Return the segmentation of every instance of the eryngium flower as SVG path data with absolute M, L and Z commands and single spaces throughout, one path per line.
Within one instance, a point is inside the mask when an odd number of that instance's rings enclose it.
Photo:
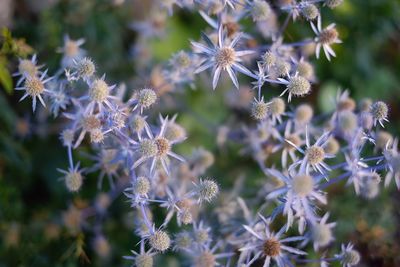
M 311 25 L 312 29 L 317 36 L 315 39 L 316 45 L 316 57 L 319 58 L 321 47 L 323 48 L 326 58 L 330 61 L 331 56 L 335 57 L 336 55 L 334 51 L 332 50 L 331 45 L 336 43 L 340 43 L 342 42 L 338 37 L 338 33 L 335 27 L 335 24 L 333 23 L 323 29 L 322 28 L 321 16 L 318 16 L 317 26 L 315 26 L 311 21 Z
M 220 25 L 218 31 L 218 44 L 216 45 L 211 41 L 209 37 L 202 33 L 202 39 L 206 42 L 207 46 L 197 42 L 192 41 L 191 43 L 194 47 L 197 53 L 204 58 L 201 64 L 195 72 L 195 73 L 199 73 L 212 67 L 214 73 L 212 85 L 214 90 L 216 88 L 220 77 L 221 71 L 226 71 L 229 75 L 236 88 L 239 88 L 239 84 L 234 70 L 254 78 L 254 74 L 240 63 L 241 59 L 240 57 L 251 54 L 255 51 L 248 50 L 238 51 L 234 49 L 243 34 L 237 34 L 235 38 L 231 41 L 229 45 L 226 45 L 226 41 L 224 38 L 223 25 Z

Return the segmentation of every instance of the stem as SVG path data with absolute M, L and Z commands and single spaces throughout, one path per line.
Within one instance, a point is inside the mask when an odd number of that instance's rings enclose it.
M 67 149 L 69 164 L 71 170 L 74 168 L 72 156 L 72 150 L 71 145 L 68 145 Z
M 287 27 L 289 22 L 292 15 L 292 11 L 288 13 L 288 15 L 285 20 L 284 23 L 279 31 L 278 36 L 278 38 L 276 39 L 278 39 L 282 36 L 284 31 Z
M 145 223 L 148 228 L 150 232 L 150 234 L 154 234 L 154 232 L 150 222 L 147 216 L 147 214 L 143 203 L 140 204 L 141 209 L 140 209 Z

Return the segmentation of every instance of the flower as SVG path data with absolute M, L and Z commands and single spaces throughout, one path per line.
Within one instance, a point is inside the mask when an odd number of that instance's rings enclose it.
M 13 76 L 21 76 L 17 82 L 17 86 L 18 86 L 28 77 L 36 77 L 37 75 L 41 75 L 42 73 L 39 68 L 44 67 L 41 65 L 37 66 L 37 56 L 35 53 L 30 60 L 28 59 L 23 59 L 19 58 L 18 68 L 18 72 L 13 73 Z
M 387 120 L 388 114 L 388 108 L 387 104 L 382 101 L 378 101 L 374 103 L 373 103 L 370 108 L 370 111 L 373 117 L 374 121 L 374 125 L 376 125 L 377 122 L 384 128 L 383 122 L 385 121 L 388 122 L 388 118 Z
M 226 45 L 226 41 L 224 38 L 223 25 L 220 25 L 218 31 L 218 44 L 216 45 L 211 41 L 209 37 L 202 33 L 202 39 L 206 42 L 207 46 L 197 42 L 192 41 L 191 43 L 195 49 L 195 52 L 202 56 L 204 59 L 201 64 L 194 73 L 199 73 L 212 67 L 214 72 L 212 85 L 214 90 L 217 86 L 220 76 L 222 70 L 226 71 L 229 75 L 236 88 L 239 88 L 239 84 L 234 70 L 238 71 L 244 74 L 254 78 L 254 74 L 240 63 L 241 59 L 240 57 L 254 53 L 254 51 L 249 50 L 235 51 L 235 47 L 242 36 L 242 34 L 238 34 L 230 43 L 229 45 Z
M 322 28 L 321 16 L 318 16 L 317 25 L 316 27 L 313 23 L 314 22 L 310 22 L 312 29 L 317 36 L 314 40 L 316 43 L 316 57 L 319 58 L 321 47 L 323 48 L 326 57 L 330 62 L 330 56 L 336 57 L 336 53 L 332 50 L 331 45 L 335 43 L 342 43 L 342 42 L 338 37 L 338 33 L 335 27 L 335 24 L 333 23 L 323 29 Z
M 172 146 L 178 141 L 172 141 L 168 140 L 165 136 L 165 131 L 169 121 L 167 116 L 165 119 L 160 116 L 161 128 L 155 137 L 151 131 L 147 131 L 148 138 L 139 140 L 139 142 L 135 144 L 134 148 L 137 149 L 140 154 L 139 158 L 135 162 L 132 167 L 134 169 L 146 161 L 151 159 L 150 175 L 153 176 L 155 171 L 156 163 L 160 161 L 165 172 L 169 175 L 170 171 L 169 170 L 168 156 L 172 157 L 182 162 L 186 161 L 182 157 L 178 155 L 171 150 Z
M 71 67 L 73 71 L 71 72 L 72 71 L 66 69 L 65 72 L 68 81 L 72 81 L 80 79 L 82 79 L 87 82 L 88 82 L 90 78 L 94 75 L 96 71 L 96 67 L 92 60 L 90 58 L 86 57 L 82 59 L 73 60 L 73 64 Z
M 104 109 L 104 104 L 110 109 L 114 109 L 112 103 L 109 101 L 116 98 L 109 93 L 117 86 L 115 85 L 109 86 L 105 81 L 105 75 L 104 75 L 100 78 L 95 79 L 89 83 L 89 90 L 88 95 L 81 98 L 82 99 L 87 99 L 90 101 L 86 109 L 89 113 L 93 113 L 96 105 L 96 103 L 98 107 L 100 112 Z
M 308 130 L 308 126 L 306 126 L 306 149 L 304 150 L 289 140 L 285 140 L 294 147 L 305 156 L 301 159 L 294 163 L 290 166 L 289 171 L 293 169 L 300 164 L 300 172 L 308 174 L 309 172 L 309 168 L 312 167 L 316 171 L 320 172 L 322 175 L 326 172 L 323 170 L 330 171 L 329 167 L 325 162 L 324 164 L 324 159 L 336 157 L 334 155 L 326 153 L 324 149 L 328 142 L 330 136 L 330 132 L 327 132 L 320 136 L 312 146 L 310 143 L 309 133 Z
M 336 223 L 327 223 L 327 221 L 329 217 L 329 213 L 327 213 L 318 221 L 320 222 L 312 224 L 311 229 L 309 234 L 310 238 L 313 242 L 313 247 L 316 252 L 319 248 L 327 246 L 330 242 L 334 240 L 333 234 L 332 232 L 332 228 L 336 226 Z
M 123 258 L 134 262 L 135 266 L 140 267 L 152 267 L 153 265 L 153 258 L 156 253 L 154 252 L 152 248 L 146 252 L 145 249 L 144 243 L 142 240 L 140 243 L 140 252 L 138 253 L 132 250 L 131 251 L 134 256 L 124 256 Z
M 57 170 L 65 175 L 63 178 L 65 182 L 65 184 L 67 188 L 70 192 L 75 192 L 79 191 L 83 183 L 83 179 L 82 172 L 84 170 L 79 170 L 80 164 L 79 162 L 75 167 L 71 166 L 69 168 L 67 171 L 61 169 L 57 169 Z
M 293 77 L 289 75 L 289 79 L 287 80 L 282 78 L 278 78 L 278 80 L 284 84 L 286 84 L 286 89 L 279 95 L 282 96 L 287 92 L 288 92 L 288 102 L 290 102 L 292 97 L 292 96 L 299 97 L 303 97 L 311 92 L 311 85 L 309 81 L 305 78 L 301 76 L 299 76 L 297 72 Z
M 261 97 L 260 101 L 255 98 L 251 109 L 251 115 L 254 119 L 259 120 L 263 120 L 267 118 L 269 109 L 269 104 L 270 106 L 271 102 L 266 102 L 264 101 L 264 97 Z
M 26 77 L 24 84 L 22 87 L 16 87 L 15 90 L 24 90 L 25 92 L 24 94 L 19 101 L 21 101 L 25 99 L 25 98 L 29 96 L 33 99 L 32 104 L 32 109 L 34 113 L 34 110 L 35 112 L 37 99 L 39 99 L 39 100 L 44 107 L 46 107 L 45 103 L 42 97 L 42 93 L 43 94 L 51 92 L 46 88 L 45 84 L 54 78 L 50 77 L 46 79 L 45 78 L 47 74 L 47 70 L 42 73 L 40 77 L 34 76 L 30 76 Z
M 246 10 L 253 19 L 253 21 L 264 21 L 268 19 L 273 13 L 271 6 L 266 1 L 260 0 L 255 0 L 251 1 L 247 0 Z
M 319 10 L 318 9 L 315 4 L 310 4 L 306 3 L 301 9 L 301 12 L 304 17 L 308 20 L 313 20 L 319 16 L 320 16 Z
M 210 179 L 206 179 L 204 180 L 200 179 L 200 182 L 197 186 L 196 184 L 196 188 L 195 192 L 199 198 L 198 202 L 206 201 L 209 202 L 217 196 L 219 192 L 219 187 L 216 182 Z
M 343 267 L 349 267 L 357 265 L 360 261 L 361 258 L 359 252 L 354 249 L 353 248 L 353 244 L 349 243 L 346 247 L 344 244 L 342 244 L 341 249 L 341 253 L 336 255 L 335 254 L 335 258 L 341 261 Z
M 157 99 L 157 95 L 153 89 L 145 88 L 146 89 L 142 89 L 134 94 L 134 96 L 131 101 L 135 104 L 132 110 L 133 111 L 139 108 L 140 108 L 140 113 L 142 114 L 144 109 L 147 109 L 155 103 Z
M 192 258 L 193 265 L 191 266 L 198 267 L 207 267 L 218 266 L 222 265 L 218 262 L 219 259 L 226 258 L 230 257 L 234 255 L 234 253 L 216 253 L 216 251 L 222 244 L 222 242 L 218 242 L 212 247 L 210 247 L 210 243 L 205 246 L 195 247 L 191 254 Z
M 58 48 L 57 51 L 58 52 L 63 54 L 63 56 L 61 64 L 63 67 L 71 67 L 74 63 L 74 62 L 79 60 L 85 56 L 86 52 L 86 51 L 79 47 L 85 43 L 85 40 L 82 38 L 75 40 L 70 39 L 69 35 L 65 35 L 64 38 L 64 43 L 63 47 Z
M 305 238 L 301 236 L 287 237 L 289 238 L 281 238 L 286 228 L 286 224 L 276 233 L 270 231 L 270 221 L 263 217 L 264 216 L 259 215 L 262 220 L 262 226 L 258 227 L 250 227 L 244 224 L 243 226 L 248 233 L 250 233 L 252 238 L 243 247 L 238 250 L 241 251 L 252 251 L 253 256 L 246 264 L 246 266 L 250 266 L 254 261 L 261 257 L 265 257 L 264 267 L 269 267 L 272 259 L 277 263 L 278 267 L 290 266 L 290 260 L 287 253 L 298 255 L 306 255 L 307 253 L 298 249 L 286 245 L 287 242 L 301 241 Z
M 296 109 L 293 115 L 293 119 L 296 127 L 296 129 L 304 129 L 304 126 L 310 123 L 314 115 L 314 111 L 311 105 L 307 104 L 300 104 Z
M 273 124 L 276 124 L 276 121 L 278 121 L 280 125 L 282 122 L 282 115 L 285 115 L 285 110 L 286 106 L 285 102 L 282 98 L 278 97 L 273 97 L 269 103 L 268 109 L 268 113 L 271 115 L 271 119 Z
M 325 193 L 318 189 L 319 178 L 310 175 L 303 172 L 286 175 L 274 169 L 270 168 L 265 170 L 265 173 L 277 178 L 284 183 L 284 186 L 274 190 L 267 195 L 267 199 L 272 199 L 282 195 L 284 195 L 283 211 L 283 214 L 288 215 L 288 227 L 292 225 L 294 217 L 294 214 L 305 214 L 305 217 L 312 222 L 316 222 L 316 218 L 313 212 L 313 207 L 315 200 L 316 200 L 323 204 L 327 204 L 327 201 Z
M 171 241 L 169 236 L 165 231 L 161 230 L 156 230 L 158 231 L 154 231 L 154 233 L 150 235 L 149 240 L 150 246 L 154 249 L 158 251 L 163 252 L 167 250 L 170 247 Z
M 386 175 L 384 184 L 386 188 L 390 183 L 393 177 L 394 179 L 398 189 L 400 190 L 400 154 L 398 150 L 398 139 L 396 138 L 390 145 L 389 143 L 383 153 L 389 170 Z

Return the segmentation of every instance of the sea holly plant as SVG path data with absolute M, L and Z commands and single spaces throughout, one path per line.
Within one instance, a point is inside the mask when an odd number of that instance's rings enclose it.
M 344 266 L 356 266 L 362 259 L 356 247 L 349 242 L 337 245 L 334 234 L 336 221 L 327 208 L 329 187 L 344 180 L 356 194 L 368 199 L 376 197 L 379 193 L 383 178 L 385 186 L 391 186 L 393 179 L 400 190 L 398 140 L 383 130 L 389 116 L 389 108 L 383 101 L 366 99 L 356 103 L 346 90 L 338 93 L 335 103 L 335 110 L 330 113 L 320 114 L 304 100 L 311 92 L 317 80 L 311 60 L 320 57 L 321 48 L 327 59 L 334 64 L 335 46 L 341 42 L 334 24 L 323 26 L 324 9 L 334 9 L 343 2 L 338 0 L 292 1 L 236 0 L 160 0 L 153 3 L 154 11 L 143 21 L 133 22 L 131 26 L 140 35 L 134 51 L 149 49 L 143 45 L 153 38 L 162 36 L 165 29 L 162 20 L 179 9 L 198 14 L 209 26 L 197 35 L 203 40 L 184 40 L 191 44 L 191 49 L 173 54 L 158 73 L 161 83 L 129 91 L 120 83 L 111 82 L 106 74 L 100 73 L 82 38 L 75 40 L 65 34 L 64 45 L 56 51 L 62 54 L 60 68 L 51 75 L 40 61 L 40 56 L 35 55 L 28 59 L 19 59 L 16 90 L 22 90 L 21 100 L 32 99 L 32 110 L 37 113 L 39 100 L 49 116 L 60 117 L 63 127 L 60 138 L 68 157 L 68 168 L 60 167 L 61 180 L 72 194 L 78 194 L 89 174 L 98 175 L 98 191 L 109 189 L 96 203 L 90 215 L 81 216 L 73 207 L 65 216 L 74 216 L 76 224 L 73 230 L 89 223 L 88 217 L 103 213 L 117 195 L 123 195 L 135 213 L 135 235 L 141 240 L 128 249 L 133 253 L 124 257 L 134 266 L 145 267 L 153 266 L 158 258 L 167 253 L 174 254 L 188 266 L 291 266 L 317 263 L 324 267 L 335 261 Z M 153 114 L 156 106 L 162 105 L 165 94 L 185 93 L 184 89 L 200 87 L 200 76 L 208 81 L 204 86 L 219 90 L 225 75 L 240 92 L 246 84 L 249 88 L 250 101 L 246 107 L 247 119 L 228 128 L 220 139 L 231 139 L 244 147 L 242 157 L 251 156 L 265 176 L 265 186 L 253 190 L 252 197 L 245 199 L 240 196 L 243 187 L 239 183 L 233 188 L 221 188 L 219 181 L 226 177 L 211 177 L 207 170 L 214 163 L 215 155 L 202 148 L 196 148 L 191 156 L 177 154 L 176 150 L 182 142 L 191 143 L 185 128 L 176 122 L 180 115 Z M 289 24 L 305 24 L 311 35 L 288 43 L 285 33 Z M 76 160 L 77 152 L 89 147 L 87 159 L 84 165 Z M 216 207 L 218 223 L 213 219 L 209 208 L 219 197 L 223 201 Z M 96 242 L 103 245 L 107 243 L 102 230 L 95 230 Z M 150 70 L 140 70 L 151 76 L 155 68 Z M 290 103 L 293 98 L 299 101 L 298 106 Z M 269 158 L 281 159 L 272 165 Z M 327 246 L 337 247 L 336 254 Z

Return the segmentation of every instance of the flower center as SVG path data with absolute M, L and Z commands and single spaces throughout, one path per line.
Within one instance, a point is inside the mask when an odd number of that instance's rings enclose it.
M 281 98 L 275 97 L 277 98 L 273 98 L 269 106 L 269 108 L 270 112 L 274 115 L 280 115 L 284 113 L 285 111 L 285 103 Z
M 77 68 L 78 74 L 82 77 L 90 77 L 94 74 L 95 70 L 95 66 L 93 62 L 89 59 L 82 59 L 78 64 Z
M 26 91 L 29 95 L 34 96 L 40 95 L 44 90 L 44 86 L 41 80 L 35 77 L 30 77 L 32 78 L 28 78 L 25 82 L 25 85 Z
M 270 238 L 265 241 L 263 245 L 263 251 L 266 256 L 275 257 L 279 255 L 281 250 L 280 243 L 279 241 L 273 238 Z
M 316 224 L 312 229 L 312 236 L 313 240 L 319 244 L 321 246 L 325 246 L 331 241 L 332 235 L 331 229 L 325 224 Z
M 72 41 L 68 41 L 65 45 L 65 52 L 67 56 L 72 57 L 76 56 L 78 54 L 79 48 L 79 47 L 76 42 Z
M 322 44 L 326 44 L 328 45 L 334 43 L 338 37 L 338 33 L 336 29 L 335 28 L 332 28 L 328 29 L 324 29 L 319 35 L 319 42 Z
M 219 67 L 225 68 L 232 65 L 235 61 L 236 57 L 234 49 L 229 47 L 223 47 L 216 53 L 215 58 L 216 62 Z
M 102 79 L 98 79 L 93 82 L 91 89 L 89 93 L 90 99 L 97 102 L 101 102 L 105 101 L 108 96 L 108 87 L 107 83 L 103 80 Z
M 310 92 L 311 86 L 308 80 L 301 76 L 295 76 L 291 78 L 288 85 L 287 86 L 289 93 L 295 96 L 302 96 Z
M 304 197 L 308 195 L 312 192 L 314 185 L 313 178 L 309 175 L 298 175 L 293 178 L 292 185 L 293 192 L 298 195 L 302 197 Z
M 149 157 L 151 157 L 157 154 L 158 146 L 152 140 L 148 139 L 144 139 L 140 144 L 140 146 L 139 150 L 142 156 Z
M 139 105 L 143 107 L 143 108 L 147 108 L 154 104 L 157 99 L 157 96 L 153 89 L 142 89 L 139 93 L 138 97 L 138 101 Z
M 76 171 L 71 171 L 70 173 L 69 171 L 65 178 L 65 182 L 67 187 L 71 192 L 75 192 L 79 190 L 81 188 L 83 179 L 81 173 Z
M 312 119 L 313 115 L 313 111 L 312 107 L 307 104 L 301 104 L 297 109 L 295 115 L 296 120 L 301 123 L 306 123 L 310 121 Z
M 196 267 L 212 267 L 216 265 L 216 261 L 215 257 L 211 252 L 207 251 L 205 251 L 198 256 L 196 260 Z
M 92 131 L 92 130 L 100 128 L 101 124 L 100 120 L 94 116 L 93 115 L 89 115 L 83 119 L 83 127 L 85 131 Z
M 352 111 L 356 108 L 356 104 L 354 100 L 350 98 L 346 98 L 348 99 L 344 99 L 338 102 L 337 107 L 337 109 L 341 111 L 345 110 L 349 110 Z
M 319 146 L 311 146 L 311 147 L 307 149 L 306 154 L 309 163 L 313 165 L 321 163 L 324 159 L 325 157 L 325 152 L 323 148 Z
M 165 138 L 157 138 L 155 141 L 155 143 L 157 147 L 157 155 L 160 156 L 165 156 L 170 150 L 170 145 L 169 141 Z

